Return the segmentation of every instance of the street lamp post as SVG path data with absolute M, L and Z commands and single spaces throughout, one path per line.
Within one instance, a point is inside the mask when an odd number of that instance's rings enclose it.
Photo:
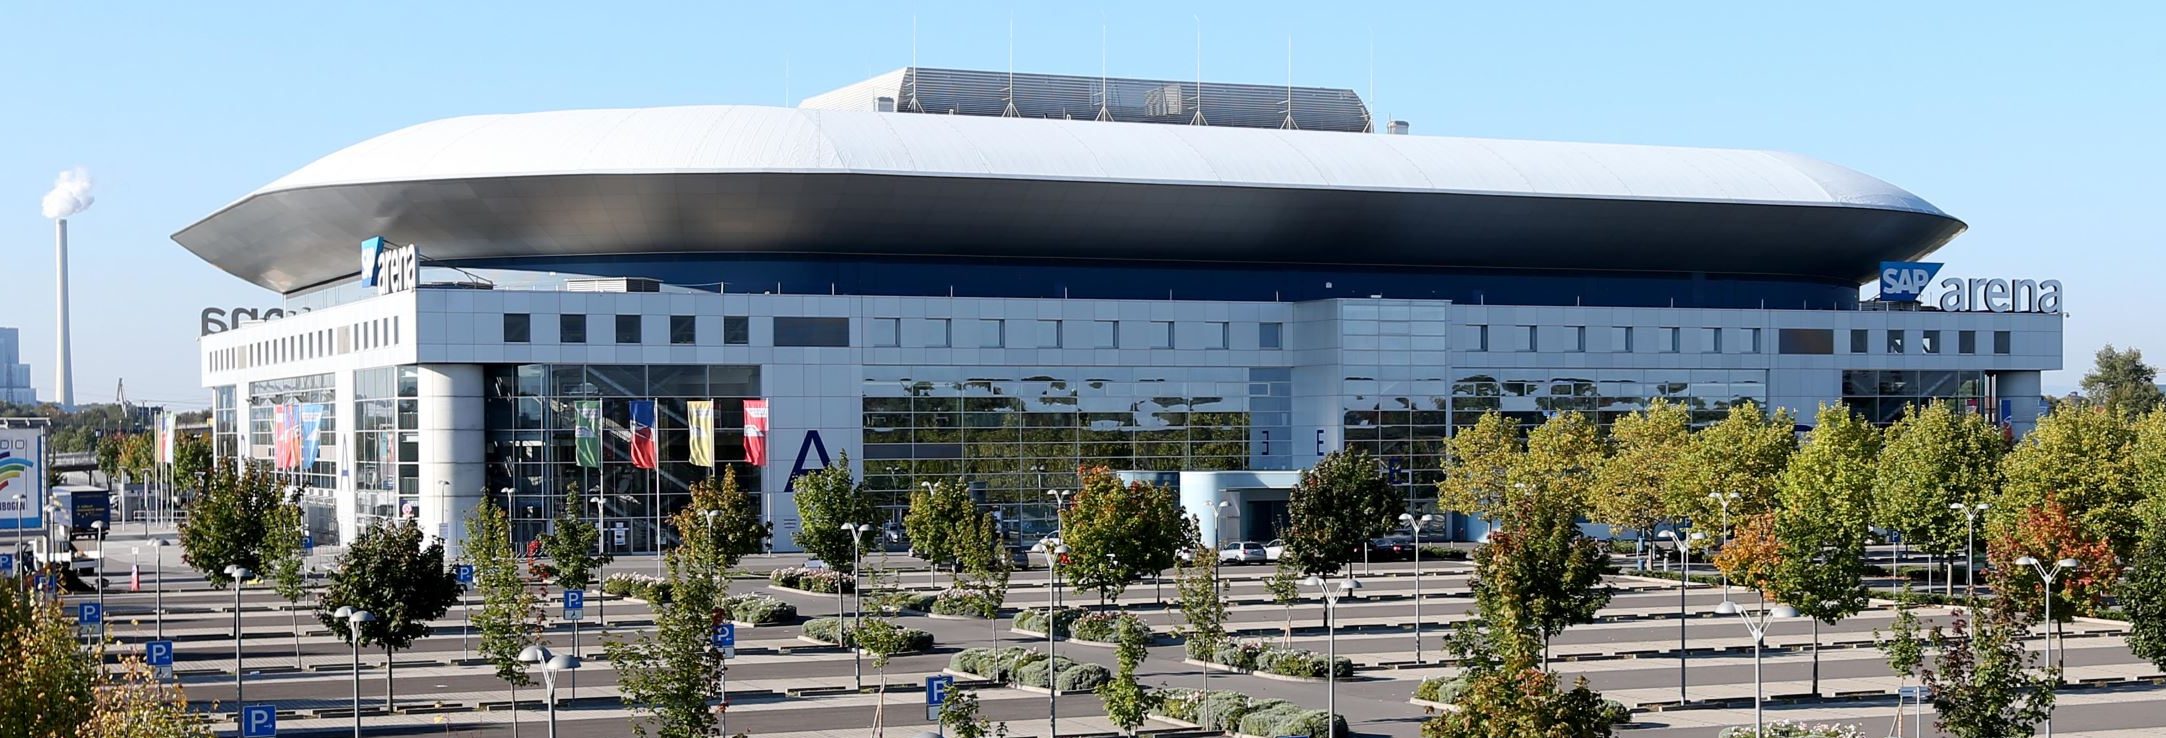
M 596 510 L 596 547 L 598 556 L 607 556 L 607 547 L 608 531 L 606 527 L 606 499 L 599 494 L 600 487 L 596 486 L 593 491 L 597 494 L 589 500 Z M 606 604 L 607 596 L 606 587 L 597 593 L 597 625 L 606 631 Z
M 1719 505 L 1721 510 L 1721 528 L 1718 532 L 1718 544 L 1725 547 L 1728 543 L 1730 538 L 1729 508 L 1730 504 L 1740 498 L 1737 492 L 1710 492 L 1708 497 Z M 1722 579 L 1722 595 L 1724 600 L 1728 601 L 1729 587 L 1729 580 L 1726 570 L 1718 570 Z
M 1975 565 L 1974 542 L 1975 526 L 1980 515 L 1991 506 L 1986 503 L 1952 503 L 1948 506 L 1966 517 L 1966 546 L 1965 551 L 1966 597 L 1975 597 L 1975 588 L 1974 573 Z
M 1417 518 L 1408 512 L 1398 516 L 1401 521 L 1409 524 L 1412 530 L 1415 593 L 1414 598 L 1414 616 L 1413 629 L 1415 645 L 1415 663 L 1423 662 L 1422 627 L 1422 551 L 1420 539 L 1422 527 L 1434 521 L 1434 516 L 1425 514 Z
M 1681 707 L 1688 702 L 1687 689 L 1688 682 L 1687 673 L 1687 623 L 1688 619 L 1687 599 L 1690 569 L 1689 564 L 1689 547 L 1691 542 L 1705 539 L 1704 533 L 1694 532 L 1682 537 L 1674 530 L 1664 530 L 1657 533 L 1660 538 L 1673 541 L 1677 545 L 1680 556 L 1679 597 L 1679 695 Z
M 2054 639 L 2058 624 L 2052 618 L 2051 606 L 2055 581 L 2062 573 L 2080 568 L 2081 563 L 2073 558 L 2064 558 L 2056 561 L 2050 570 L 2034 557 L 2024 556 L 2014 560 L 2017 565 L 2031 567 L 2042 579 L 2044 586 L 2044 611 L 2047 628 L 2045 644 L 2047 662 L 2052 665 L 2056 687 L 2060 681 L 2060 666 L 2055 660 Z M 2049 705 L 2045 722 L 2045 736 L 2049 738 L 2053 735 L 2053 708 Z
M 94 572 L 94 576 L 96 580 L 96 592 L 100 610 L 104 612 L 105 600 L 105 584 L 104 567 L 107 550 L 105 541 L 106 525 L 105 521 L 99 520 L 91 523 L 98 546 L 98 554 Z
M 1058 738 L 1058 716 L 1057 699 L 1059 695 L 1058 678 L 1060 671 L 1057 666 L 1057 638 L 1060 585 L 1059 572 L 1060 562 L 1071 550 L 1057 538 L 1049 537 L 1039 542 L 1038 547 L 1048 560 L 1049 580 L 1046 635 L 1048 650 L 1049 738 Z
M 1799 616 L 1795 608 L 1787 605 L 1776 605 L 1772 608 L 1764 609 L 1755 616 L 1746 614 L 1744 609 L 1732 601 L 1724 600 L 1718 604 L 1715 612 L 1719 615 L 1736 615 L 1747 627 L 1754 644 L 1754 713 L 1755 735 L 1764 735 L 1762 664 L 1762 649 L 1770 620 L 1795 618 Z
M 156 636 L 159 640 L 163 640 L 162 622 L 163 618 L 162 593 L 163 567 L 163 548 L 174 545 L 169 539 L 154 539 L 152 544 L 154 551 L 156 571 L 154 581 L 154 613 Z
M 838 612 L 838 630 L 847 633 L 853 631 L 861 622 L 862 599 L 859 591 L 859 580 L 858 573 L 862 558 L 861 545 L 863 535 L 874 527 L 869 524 L 859 523 L 845 523 L 840 528 L 851 536 L 852 547 L 851 590 L 851 611 L 846 629 L 840 621 L 842 614 Z M 853 657 L 853 688 L 862 691 L 861 657 L 855 645 L 847 645 Z M 842 594 L 838 586 L 838 609 L 842 600 Z M 849 640 L 848 636 L 842 636 L 843 641 Z
M 234 606 L 235 684 L 236 693 L 235 698 L 235 705 L 244 704 L 243 695 L 243 677 L 244 673 L 242 651 L 241 608 L 241 596 L 244 582 L 253 575 L 253 571 L 238 565 L 228 565 L 223 572 L 232 579 L 234 590 Z
M 353 736 L 359 738 L 361 734 L 361 690 L 359 666 L 360 630 L 363 624 L 375 621 L 377 616 L 367 610 L 358 610 L 348 606 L 341 606 L 334 613 L 334 617 L 348 622 L 349 638 L 352 648 L 352 663 L 353 685 L 352 695 L 353 709 Z
M 1350 577 L 1339 580 L 1336 593 L 1326 581 L 1315 575 L 1311 575 L 1304 580 L 1304 584 L 1317 587 L 1325 603 L 1325 622 L 1327 634 L 1327 725 L 1337 719 L 1336 702 L 1335 607 L 1338 600 L 1343 597 L 1355 597 L 1362 585 L 1358 579 Z

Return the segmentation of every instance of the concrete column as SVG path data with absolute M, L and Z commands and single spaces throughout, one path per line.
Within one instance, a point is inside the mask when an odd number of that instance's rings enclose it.
M 481 366 L 462 364 L 427 364 L 418 366 L 419 501 L 418 521 L 424 534 L 443 538 L 449 555 L 456 556 L 463 540 L 465 519 L 482 498 L 486 481 L 484 470 L 484 384 Z
M 336 448 L 340 458 L 334 460 L 343 471 L 334 478 L 333 498 L 335 507 L 335 521 L 341 546 L 350 545 L 360 533 L 355 465 L 358 454 L 355 429 L 359 419 L 355 414 L 356 385 L 353 370 L 334 371 L 334 417 L 338 418 L 335 434 Z

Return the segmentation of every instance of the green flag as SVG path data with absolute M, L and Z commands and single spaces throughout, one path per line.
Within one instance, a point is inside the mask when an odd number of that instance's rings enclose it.
M 577 465 L 583 467 L 600 467 L 601 441 L 599 433 L 601 418 L 601 402 L 597 400 L 576 401 L 576 455 Z

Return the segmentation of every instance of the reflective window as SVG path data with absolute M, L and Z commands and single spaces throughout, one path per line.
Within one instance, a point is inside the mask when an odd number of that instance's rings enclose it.
M 728 345 L 749 345 L 749 318 L 745 316 L 724 316 L 723 321 L 723 344 Z
M 618 344 L 636 344 L 642 341 L 642 316 L 638 315 L 621 314 L 615 316 L 615 339 Z
M 1703 353 L 1723 353 L 1723 329 L 1718 327 L 1702 328 L 1702 336 L 1701 349 Z
M 585 343 L 587 339 L 588 316 L 584 314 L 564 314 L 559 316 L 559 340 L 563 343 Z
M 1230 324 L 1226 322 L 1206 322 L 1203 326 L 1202 334 L 1203 342 L 1202 348 L 1220 350 L 1228 348 L 1230 339 Z
M 1283 323 L 1274 322 L 1259 323 L 1258 344 L 1259 349 L 1283 349 Z
M 1892 354 L 1900 354 L 1905 353 L 1905 331 L 1898 329 L 1889 329 L 1886 335 L 1886 352 Z
M 1094 320 L 1087 324 L 1088 337 L 1084 347 L 1099 349 L 1110 349 L 1119 347 L 1119 322 L 1110 320 Z
M 1625 326 L 1613 328 L 1612 350 L 1619 352 L 1630 353 L 1635 351 L 1634 340 L 1634 328 L 1630 326 Z
M 1920 333 L 1920 346 L 1923 353 L 1928 354 L 1941 354 L 1941 331 L 1935 330 L 1925 330 Z
M 1666 353 L 1681 353 L 1681 327 L 1662 327 L 1661 332 L 1661 352 Z
M 1778 352 L 1784 354 L 1821 355 L 1834 354 L 1833 330 L 1829 329 L 1779 329 L 1778 334 Z
M 849 326 L 847 318 L 835 317 L 775 317 L 773 323 L 774 331 L 773 344 L 778 347 L 847 347 L 849 343 Z
M 979 348 L 1001 348 L 1005 346 L 1005 334 L 1006 324 L 1004 320 L 998 319 L 982 319 L 977 321 L 979 334 Z
M 900 345 L 900 318 L 872 318 L 869 325 L 869 340 L 871 345 L 875 347 L 895 347 Z
M 1958 352 L 1967 355 L 1977 353 L 1977 333 L 1973 330 L 1964 330 L 1958 332 Z
M 1034 326 L 1037 334 L 1036 347 L 1041 348 L 1061 348 L 1063 344 L 1062 330 L 1063 326 L 1062 321 L 1056 320 L 1036 320 Z
M 1869 352 L 1869 331 L 1865 329 L 1851 329 L 1850 334 L 1850 353 L 1857 354 L 1864 354 Z
M 531 334 L 531 315 L 521 313 L 508 313 L 503 315 L 503 341 L 507 343 L 529 343 Z
M 1758 328 L 1746 328 L 1745 333 L 1746 342 L 1745 351 L 1749 353 L 1757 354 L 1763 352 L 1762 341 L 1762 329 Z
M 670 343 L 674 345 L 691 345 L 697 343 L 697 325 L 695 316 L 687 315 L 672 315 L 670 319 Z
M 1170 349 L 1174 347 L 1174 323 L 1169 321 L 1151 321 L 1149 325 L 1149 332 L 1146 337 L 1149 342 L 1146 348 L 1161 349 Z
M 1961 412 L 1986 412 L 1988 378 L 1983 371 L 1845 370 L 1842 374 L 1843 402 L 1876 424 L 1886 425 L 1900 419 L 1906 407 L 1924 402 L 1949 401 Z
M 1995 331 L 1993 335 L 1993 353 L 1999 355 L 2006 355 L 2011 353 L 2012 345 L 2012 332 L 2003 330 L 2001 331 Z
M 912 333 L 908 340 L 909 345 L 918 347 L 947 348 L 952 347 L 951 321 L 945 318 L 912 320 L 909 327 Z

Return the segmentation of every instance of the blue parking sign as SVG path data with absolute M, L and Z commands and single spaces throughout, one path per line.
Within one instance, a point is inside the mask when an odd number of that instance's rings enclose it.
M 716 626 L 711 637 L 711 646 L 718 649 L 723 648 L 733 647 L 735 643 L 734 623 L 725 623 Z
M 563 594 L 564 603 L 563 614 L 564 619 L 574 621 L 583 619 L 584 601 L 586 593 L 582 590 L 565 590 Z
M 96 625 L 102 623 L 103 615 L 102 606 L 95 602 L 86 602 L 78 604 L 78 625 Z
M 277 718 L 275 706 L 267 704 L 243 706 L 239 719 L 242 738 L 275 738 L 277 734 Z
M 473 565 L 469 564 L 459 564 L 454 567 L 456 579 L 459 584 L 466 585 L 472 585 L 475 581 L 475 569 Z
M 49 594 L 57 591 L 57 578 L 52 575 L 44 574 L 39 574 L 35 580 L 35 585 L 37 590 Z
M 301 544 L 305 554 L 312 555 L 315 547 L 312 534 L 304 534 L 301 540 Z
M 170 640 L 156 640 L 146 643 L 145 658 L 147 664 L 154 667 L 171 667 L 174 662 L 174 642 Z
M 16 568 L 14 554 L 0 553 L 0 575 L 9 576 L 14 576 Z
M 954 676 L 940 675 L 926 676 L 925 683 L 925 704 L 929 707 L 939 706 L 945 703 L 948 693 L 953 687 L 955 680 Z

